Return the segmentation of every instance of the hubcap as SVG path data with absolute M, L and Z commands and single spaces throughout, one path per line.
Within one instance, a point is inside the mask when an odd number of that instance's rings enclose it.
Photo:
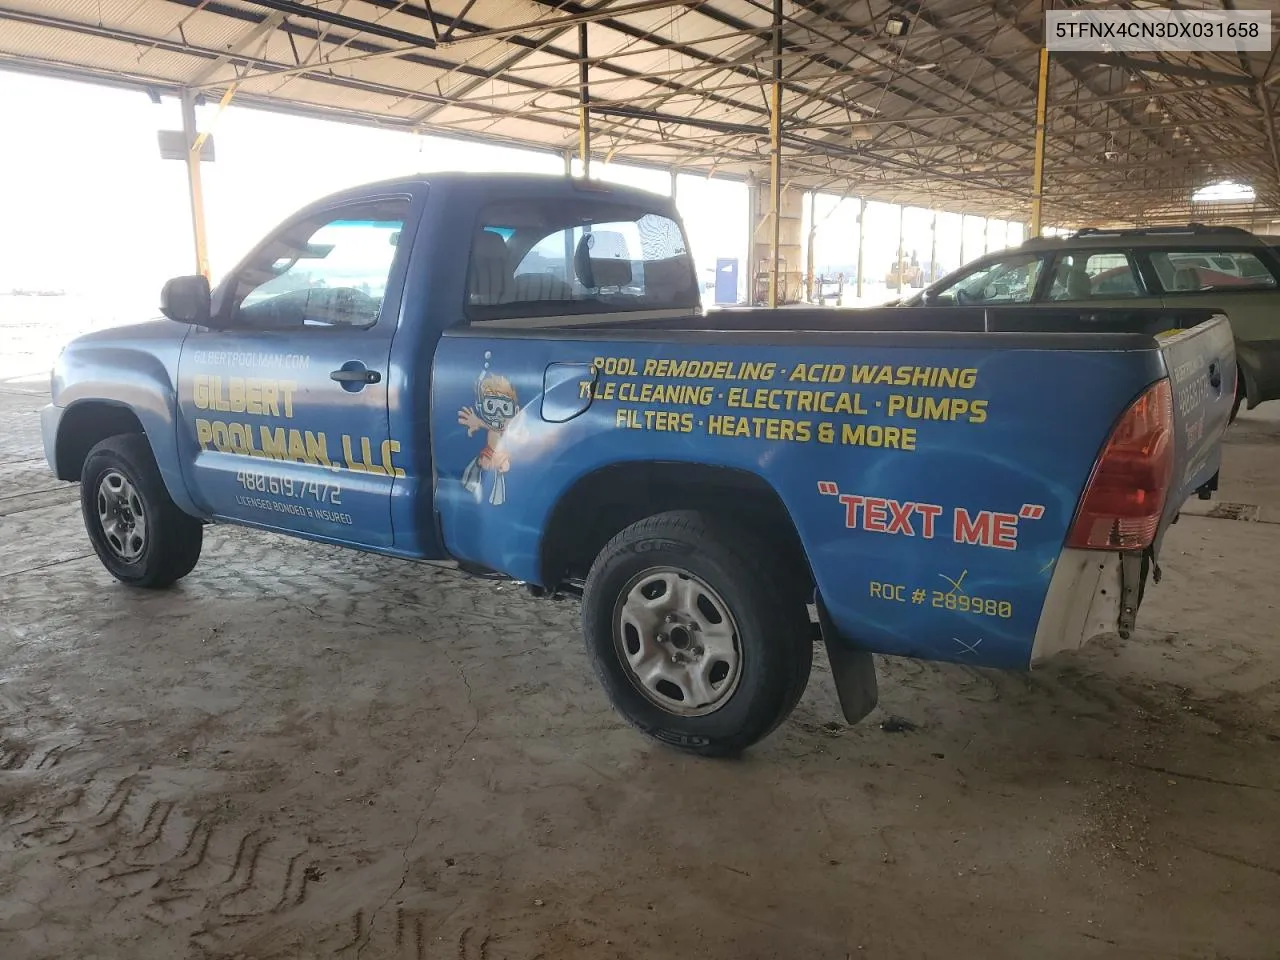
M 614 614 L 614 639 L 619 658 L 635 688 L 666 712 L 683 716 L 698 716 L 711 713 L 723 706 L 736 689 L 741 676 L 742 656 L 737 626 L 727 605 L 711 587 L 684 569 L 670 567 L 648 569 L 631 579 L 622 592 Z
M 146 518 L 142 501 L 130 480 L 119 471 L 111 470 L 102 477 L 97 492 L 97 509 L 101 529 L 108 547 L 119 557 L 127 562 L 135 562 L 142 554 L 146 545 Z

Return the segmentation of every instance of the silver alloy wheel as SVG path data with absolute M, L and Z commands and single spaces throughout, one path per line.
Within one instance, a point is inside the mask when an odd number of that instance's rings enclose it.
M 140 558 L 146 546 L 146 518 L 142 501 L 130 480 L 118 470 L 110 470 L 101 479 L 97 492 L 96 501 L 100 526 L 107 544 L 118 557 L 127 562 L 134 562 Z
M 733 695 L 742 675 L 742 653 L 738 630 L 727 604 L 710 586 L 684 569 L 655 566 L 633 577 L 621 592 L 613 617 L 614 646 L 632 684 L 649 700 L 669 713 L 681 716 L 702 716 L 716 711 Z

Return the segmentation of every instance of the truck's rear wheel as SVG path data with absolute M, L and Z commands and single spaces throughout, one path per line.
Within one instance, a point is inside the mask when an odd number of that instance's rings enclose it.
M 667 744 L 704 755 L 734 754 L 765 737 L 790 713 L 807 683 L 812 659 L 812 635 L 802 594 L 796 589 L 794 573 L 770 563 L 767 549 L 696 512 L 668 512 L 640 521 L 616 536 L 596 558 L 585 586 L 582 615 L 585 640 L 596 671 L 616 709 L 639 730 Z
M 124 434 L 108 438 L 92 448 L 86 458 L 81 477 L 81 502 L 83 519 L 91 542 L 103 566 L 117 579 L 132 586 L 155 588 L 167 587 L 190 572 L 199 560 L 202 543 L 202 523 L 179 509 L 168 495 L 146 437 L 136 434 Z

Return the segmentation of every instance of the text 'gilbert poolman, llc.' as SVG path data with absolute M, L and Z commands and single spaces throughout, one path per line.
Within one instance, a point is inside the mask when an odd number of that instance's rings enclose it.
M 1046 12 L 1046 46 L 1051 51 L 1125 52 L 1142 51 L 1254 51 L 1269 52 L 1271 48 L 1271 12 L 1267 10 L 1202 10 L 1145 8 L 1138 10 L 1056 10 Z

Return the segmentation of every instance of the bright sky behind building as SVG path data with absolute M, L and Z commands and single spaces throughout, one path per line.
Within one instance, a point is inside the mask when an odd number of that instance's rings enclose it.
M 14 288 L 62 290 L 114 306 L 113 315 L 153 316 L 159 288 L 167 277 L 195 272 L 185 165 L 159 156 L 156 131 L 181 129 L 179 105 L 172 97 L 155 105 L 145 93 L 0 71 L 0 294 Z M 215 280 L 233 268 L 249 248 L 294 211 L 328 193 L 361 183 L 410 173 L 449 170 L 564 174 L 564 158 L 556 154 L 299 117 L 236 106 L 234 102 L 222 112 L 214 101 L 198 110 L 201 129 L 213 131 L 217 161 L 203 165 L 210 261 Z M 886 275 L 896 270 L 899 227 L 905 257 L 926 272 L 932 255 L 938 275 L 971 258 L 1022 240 L 1022 225 L 956 215 L 868 202 L 862 268 L 872 302 L 894 294 L 884 288 Z M 716 258 L 737 258 L 742 295 L 749 287 L 747 186 L 741 182 L 684 173 L 677 178 L 677 199 L 704 284 L 713 279 Z M 851 284 L 858 260 L 858 201 L 819 193 L 814 204 L 804 201 L 804 237 L 813 220 L 815 273 L 843 273 Z M 592 175 L 666 194 L 672 183 L 669 171 L 596 162 Z
M 151 297 L 166 277 L 194 271 L 185 166 L 181 162 L 160 159 L 155 131 L 181 128 L 178 102 L 168 97 L 158 106 L 141 93 L 0 71 L 0 291 L 21 285 L 117 296 L 141 290 Z M 564 160 L 555 154 L 418 135 L 229 106 L 220 116 L 215 102 L 199 109 L 200 127 L 213 130 L 217 160 L 203 165 L 211 268 L 216 278 L 231 269 L 248 248 L 296 209 L 326 194 L 355 184 L 417 172 L 452 170 L 564 174 Z M 746 187 L 741 183 L 684 175 L 679 178 L 678 199 L 700 266 L 713 269 L 716 256 L 746 258 Z M 672 182 L 668 172 L 600 163 L 594 173 L 606 179 L 668 194 Z

